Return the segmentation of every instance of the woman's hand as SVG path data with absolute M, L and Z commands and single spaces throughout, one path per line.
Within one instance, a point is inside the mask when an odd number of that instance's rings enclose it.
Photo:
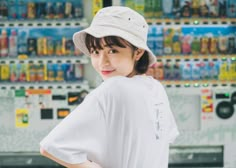
M 88 161 L 85 162 L 80 164 L 70 164 L 63 161 L 57 158 L 50 154 L 42 148 L 40 148 L 40 153 L 44 156 L 64 166 L 68 168 L 102 168 L 101 166 L 94 162 Z

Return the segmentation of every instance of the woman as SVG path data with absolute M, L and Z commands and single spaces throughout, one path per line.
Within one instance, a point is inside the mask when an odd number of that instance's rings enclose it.
M 87 95 L 83 102 L 49 133 L 40 143 L 41 147 L 40 152 L 45 156 L 67 167 L 78 168 L 160 168 L 166 168 L 168 165 L 169 144 L 174 141 L 178 133 L 174 118 L 172 114 L 167 96 L 163 87 L 158 81 L 149 76 L 144 75 L 148 67 L 155 63 L 156 58 L 147 45 L 147 40 L 148 26 L 144 18 L 136 12 L 126 7 L 113 6 L 104 8 L 98 11 L 91 24 L 88 28 L 74 34 L 73 39 L 76 47 L 91 58 L 92 65 L 103 79 L 103 83 Z

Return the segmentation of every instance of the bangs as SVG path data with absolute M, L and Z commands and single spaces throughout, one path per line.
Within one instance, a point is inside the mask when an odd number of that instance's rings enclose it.
M 96 38 L 92 36 L 89 34 L 87 34 L 85 39 L 85 43 L 88 50 L 90 51 L 92 49 L 98 49 L 100 50 L 104 48 L 104 46 L 107 46 L 111 48 L 113 46 L 117 46 L 122 48 L 126 48 L 127 45 L 133 48 L 135 48 L 134 46 L 125 40 L 119 37 L 115 36 L 108 36 L 100 38 Z

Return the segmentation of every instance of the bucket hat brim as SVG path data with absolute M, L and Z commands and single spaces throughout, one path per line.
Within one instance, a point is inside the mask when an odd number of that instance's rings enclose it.
M 100 38 L 108 36 L 115 36 L 120 37 L 124 39 L 132 44 L 138 48 L 143 49 L 147 51 L 149 56 L 149 66 L 150 66 L 156 62 L 156 57 L 152 52 L 147 45 L 145 41 L 139 40 L 141 39 L 131 33 L 126 31 L 127 30 L 118 29 L 114 27 L 108 26 L 110 27 L 95 25 L 97 26 L 91 26 L 85 29 L 78 32 L 74 33 L 73 37 L 73 41 L 75 45 L 76 49 L 77 48 L 86 55 L 90 57 L 90 53 L 87 48 L 85 42 L 86 35 L 89 34 L 97 38 Z

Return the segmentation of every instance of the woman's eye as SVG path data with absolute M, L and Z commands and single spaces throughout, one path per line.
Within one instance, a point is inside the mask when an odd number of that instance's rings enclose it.
M 96 55 L 100 53 L 96 50 L 92 50 L 91 52 L 90 50 L 90 54 Z
M 110 49 L 112 50 L 109 50 L 109 54 L 113 54 L 118 52 L 118 51 L 114 49 Z

